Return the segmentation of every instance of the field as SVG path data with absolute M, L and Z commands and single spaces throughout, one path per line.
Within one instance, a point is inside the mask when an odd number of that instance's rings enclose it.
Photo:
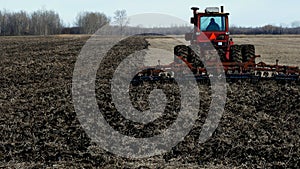
M 255 45 L 256 53 L 257 55 L 261 55 L 261 58 L 257 58 L 257 62 L 263 61 L 263 62 L 271 64 L 275 64 L 277 59 L 279 60 L 279 64 L 286 65 L 300 66 L 300 61 L 299 57 L 300 49 L 297 44 L 300 42 L 300 35 L 277 35 L 279 36 L 273 35 L 234 35 L 230 37 L 232 37 L 235 44 L 251 44 Z M 151 45 L 150 47 L 162 49 L 168 51 L 172 53 L 173 49 L 173 46 L 179 43 L 186 44 L 183 37 L 179 36 L 175 36 L 175 39 L 171 38 L 160 38 L 148 39 Z M 172 61 L 173 57 L 169 57 L 168 62 Z
M 276 59 L 278 59 L 280 64 L 287 65 L 289 65 L 300 66 L 300 61 L 299 57 L 300 49 L 298 46 L 300 36 L 298 35 L 286 35 L 276 36 L 268 35 L 270 36 L 264 35 L 242 36 L 235 35 L 237 36 L 233 36 L 234 41 L 238 44 L 254 44 L 256 48 L 256 53 L 262 56 L 257 60 L 272 64 L 275 64 Z
M 212 136 L 204 143 L 199 143 L 199 134 L 207 114 L 211 99 L 210 86 L 199 84 L 201 106 L 196 124 L 185 138 L 169 152 L 149 158 L 137 159 L 123 158 L 112 154 L 104 150 L 89 138 L 79 121 L 75 111 L 72 96 L 72 77 L 76 60 L 83 46 L 89 37 L 85 36 L 28 36 L 24 37 L 0 37 L 0 70 L 1 74 L 0 101 L 0 167 L 7 168 L 97 168 L 231 168 L 298 168 L 300 159 L 300 84 L 280 84 L 270 81 L 262 81 L 255 84 L 245 81 L 240 81 L 226 84 L 227 94 L 225 110 L 218 127 Z M 179 41 L 163 37 L 128 39 L 128 44 L 135 44 L 129 48 L 116 47 L 102 64 L 106 69 L 98 70 L 96 84 L 97 103 L 105 113 L 106 120 L 122 133 L 136 137 L 151 136 L 163 129 L 173 122 L 176 116 L 167 112 L 166 118 L 154 124 L 154 129 L 147 129 L 147 125 L 138 125 L 143 130 L 138 130 L 137 135 L 130 133 L 137 127 L 128 123 L 111 105 L 109 82 L 113 70 L 124 57 L 138 50 L 146 49 L 154 59 L 146 58 L 146 62 L 155 65 L 159 59 L 162 64 L 170 62 L 173 57 L 172 48 Z M 234 40 L 237 44 L 250 43 L 256 45 L 256 53 L 262 56 L 259 60 L 269 63 L 275 63 L 276 58 L 280 60 L 280 64 L 300 66 L 300 48 L 297 47 L 300 42 L 300 35 L 288 35 L 276 36 L 262 35 L 258 36 L 234 35 Z M 142 101 L 154 87 L 160 87 L 167 92 L 176 92 L 177 88 L 173 85 L 161 86 L 145 83 L 145 89 L 131 89 L 131 98 L 136 94 Z M 161 49 L 168 55 L 167 59 L 160 58 Z M 141 106 L 139 102 L 133 101 L 134 106 Z M 146 107 L 150 105 L 146 103 Z

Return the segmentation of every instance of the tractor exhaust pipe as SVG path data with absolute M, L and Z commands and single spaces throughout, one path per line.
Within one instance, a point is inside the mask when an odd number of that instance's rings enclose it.
M 221 6 L 221 13 L 224 13 L 224 6 Z
M 197 11 L 200 9 L 197 7 L 192 7 L 191 9 L 193 12 L 193 17 L 191 19 L 191 24 L 195 24 L 193 25 L 197 26 Z
M 194 15 L 198 13 L 196 12 L 200 9 L 197 7 L 193 7 L 190 9 L 194 11 L 193 12 Z

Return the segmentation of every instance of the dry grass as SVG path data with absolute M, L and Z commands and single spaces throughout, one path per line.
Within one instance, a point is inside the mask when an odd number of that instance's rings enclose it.
M 235 44 L 251 44 L 255 45 L 257 55 L 261 55 L 261 58 L 257 58 L 257 62 L 263 61 L 263 62 L 271 64 L 275 64 L 277 58 L 280 64 L 287 65 L 300 66 L 300 56 L 299 58 L 300 49 L 298 46 L 300 43 L 300 35 L 234 35 L 232 37 Z M 182 44 L 185 38 L 176 36 L 175 38 L 163 38 L 165 37 L 149 38 L 147 39 L 151 45 L 151 48 L 157 48 L 165 50 L 172 52 L 175 45 Z
M 168 64 L 172 62 L 173 62 L 174 58 L 173 51 L 174 47 L 177 45 L 183 44 L 188 45 L 187 41 L 186 43 L 183 37 L 174 37 L 176 38 L 168 37 L 149 37 L 151 38 L 147 38 L 147 40 L 150 44 L 150 46 L 148 48 L 147 54 L 145 57 L 146 65 L 153 66 L 157 65 L 159 60 L 162 65 Z
M 278 59 L 280 64 L 289 65 L 300 66 L 300 58 L 299 56 L 300 52 L 300 48 L 298 47 L 300 43 L 300 35 L 235 35 L 237 36 L 233 36 L 233 40 L 234 40 L 236 44 L 254 44 L 256 48 L 256 54 L 261 55 L 261 58 L 258 59 L 258 61 L 261 61 L 274 64 L 276 61 L 276 59 Z

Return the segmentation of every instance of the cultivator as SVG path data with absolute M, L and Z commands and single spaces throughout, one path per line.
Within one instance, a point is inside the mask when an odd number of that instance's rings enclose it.
M 226 78 L 226 80 L 249 79 L 253 81 L 266 80 L 275 80 L 279 82 L 299 82 L 300 69 L 295 66 L 280 65 L 278 59 L 273 65 L 262 62 L 256 63 L 255 59 L 261 56 L 255 54 L 255 45 L 249 44 L 236 45 L 229 36 L 229 26 L 228 17 L 229 13 L 224 13 L 224 9 L 222 5 L 220 13 L 218 7 L 210 7 L 205 9 L 205 12 L 198 12 L 199 8 L 193 7 L 193 16 L 190 23 L 194 24 L 194 29 L 192 32 L 185 35 L 185 39 L 190 42 L 190 46 L 182 45 L 178 45 L 174 47 L 174 59 L 173 63 L 166 65 L 161 65 L 159 64 L 155 67 L 142 67 L 143 71 L 137 73 L 137 75 L 133 78 L 133 82 L 150 81 L 163 81 L 184 80 L 192 78 L 198 81 L 207 81 L 211 78 Z M 193 72 L 193 76 L 184 73 L 186 67 Z
M 226 78 L 227 81 L 244 80 L 250 80 L 256 82 L 262 80 L 274 80 L 281 83 L 286 83 L 293 82 L 300 83 L 300 69 L 295 66 L 291 66 L 279 65 L 277 59 L 274 65 L 264 63 L 264 62 L 255 63 L 255 58 L 260 57 L 260 55 L 255 55 L 247 62 L 239 63 L 241 62 L 222 62 L 218 64 L 212 62 L 206 61 L 205 67 L 202 61 L 203 67 L 194 67 L 192 63 L 189 62 L 182 57 L 178 57 L 183 63 L 174 62 L 170 64 L 166 65 L 162 65 L 158 64 L 155 68 L 153 67 L 143 67 L 144 70 L 140 72 L 133 78 L 133 82 L 137 84 L 143 81 L 154 81 L 167 82 L 177 80 L 189 80 L 194 79 L 200 82 L 209 82 L 210 78 Z M 184 73 L 187 66 L 193 72 L 193 76 Z M 215 72 L 211 73 L 207 70 L 206 66 L 208 66 L 210 70 L 216 70 Z M 220 67 L 224 67 L 222 71 L 220 71 Z

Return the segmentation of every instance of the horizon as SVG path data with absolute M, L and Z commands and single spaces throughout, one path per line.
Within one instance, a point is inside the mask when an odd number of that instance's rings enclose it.
M 248 2 L 241 2 L 237 0 L 219 0 L 217 3 L 217 0 L 205 0 L 201 1 L 197 0 L 193 0 L 189 3 L 176 0 L 172 1 L 172 3 L 155 0 L 144 2 L 133 0 L 129 2 L 112 0 L 110 2 L 101 0 L 100 1 L 92 0 L 88 3 L 84 3 L 80 0 L 75 0 L 71 2 L 65 1 L 63 2 L 56 0 L 50 2 L 45 0 L 37 0 L 25 1 L 9 0 L 11 1 L 0 0 L 0 10 L 3 11 L 4 9 L 10 12 L 26 11 L 28 14 L 38 10 L 53 10 L 58 14 L 66 27 L 70 27 L 75 26 L 74 23 L 77 16 L 80 12 L 99 12 L 104 14 L 113 20 L 114 12 L 117 10 L 125 9 L 128 17 L 140 16 L 144 16 L 147 14 L 153 14 L 152 18 L 146 20 L 149 21 L 153 21 L 150 26 L 155 27 L 170 25 L 190 25 L 189 21 L 192 14 L 191 7 L 195 6 L 200 8 L 200 11 L 204 11 L 205 7 L 216 6 L 225 6 L 225 12 L 230 13 L 230 26 L 243 27 L 261 27 L 267 25 L 286 27 L 300 26 L 300 15 L 297 8 L 300 2 L 291 0 L 287 0 L 283 2 L 278 2 L 274 3 L 274 1 L 268 0 L 261 1 L 255 0 Z M 175 21 L 171 22 L 165 18 L 157 17 L 159 14 L 164 15 L 168 15 L 178 19 Z M 132 25 L 142 25 L 146 27 L 149 27 L 149 25 L 138 23 L 144 19 L 140 19 Z

